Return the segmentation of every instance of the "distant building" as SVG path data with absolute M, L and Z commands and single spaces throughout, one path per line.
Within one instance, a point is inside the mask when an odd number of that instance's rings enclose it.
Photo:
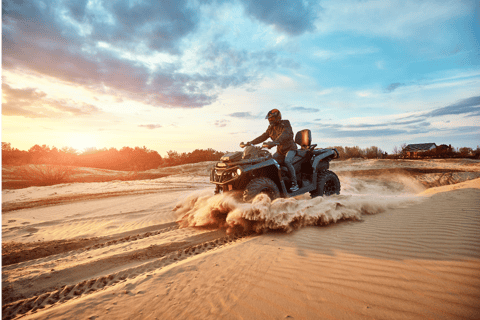
M 406 156 L 410 158 L 417 158 L 421 153 L 433 150 L 437 148 L 436 144 L 434 143 L 424 143 L 422 144 L 410 144 L 405 147 L 404 151 L 406 152 Z
M 451 145 L 447 145 L 443 144 L 441 145 L 436 147 L 437 154 L 445 154 L 452 153 L 453 151 L 453 149 Z

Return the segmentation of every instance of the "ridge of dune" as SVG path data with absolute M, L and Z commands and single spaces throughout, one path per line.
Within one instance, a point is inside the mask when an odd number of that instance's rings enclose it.
M 462 189 L 471 188 L 480 189 L 480 178 L 475 179 L 462 182 L 455 184 L 442 186 L 438 187 L 434 187 L 427 189 L 420 193 L 418 194 L 423 196 L 436 194 L 438 193 L 445 192 Z

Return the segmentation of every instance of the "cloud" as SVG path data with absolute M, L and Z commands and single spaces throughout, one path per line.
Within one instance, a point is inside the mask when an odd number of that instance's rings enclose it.
M 405 86 L 405 84 L 404 83 L 400 83 L 396 82 L 398 83 L 392 83 L 388 86 L 385 88 L 385 92 L 392 92 L 398 88 L 398 87 Z
M 379 70 L 384 70 L 385 68 L 385 61 L 381 60 L 379 62 L 378 60 L 375 64 Z
M 422 115 L 422 116 L 427 117 L 435 117 L 449 115 L 455 115 L 473 113 L 478 114 L 480 111 L 480 96 L 474 96 L 469 98 L 462 100 L 456 103 L 445 107 L 439 108 Z
M 184 0 L 170 1 L 163 0 L 153 1 L 137 1 L 133 2 L 128 0 L 95 2 L 80 0 L 78 1 L 68 1 L 61 3 L 46 1 L 52 12 L 59 10 L 63 11 L 62 23 L 68 25 L 73 29 L 96 41 L 103 41 L 123 47 L 133 47 L 140 42 L 148 49 L 176 52 L 178 43 L 180 39 L 195 30 L 199 20 L 198 11 L 188 5 L 188 1 Z M 35 3 L 31 6 L 42 7 Z
M 381 137 L 411 133 L 406 130 L 400 129 L 383 128 L 381 129 L 355 130 L 341 130 L 335 129 L 326 131 L 324 130 L 320 130 L 321 134 L 325 136 L 339 138 L 356 138 L 377 137 Z
M 426 119 L 423 117 L 421 118 L 412 120 L 402 121 L 397 121 L 399 120 L 394 121 L 390 121 L 382 123 L 374 124 L 363 123 L 359 124 L 349 124 L 342 126 L 345 128 L 369 128 L 382 127 L 389 126 L 387 127 L 400 126 L 416 124 L 423 122 Z
M 357 93 L 356 91 L 356 95 L 360 97 L 364 97 L 363 98 L 371 96 L 373 94 L 369 91 L 358 91 Z
M 290 110 L 295 111 L 307 113 L 315 112 L 319 112 L 319 109 L 313 108 L 297 107 L 294 107 L 290 108 Z
M 141 127 L 146 128 L 151 130 L 161 128 L 162 126 L 163 125 L 155 124 L 149 124 L 145 125 L 139 125 L 139 127 Z
M 215 126 L 220 127 L 226 127 L 226 125 L 231 121 L 223 119 L 221 120 L 216 120 L 214 124 Z
M 306 32 L 315 30 L 315 22 L 320 8 L 317 1 L 287 0 L 288 1 L 262 0 L 241 0 L 245 6 L 245 10 L 247 14 L 264 23 L 275 27 L 278 31 L 296 36 Z
M 457 127 L 453 128 L 453 132 L 459 134 L 471 134 L 473 138 L 476 134 L 478 139 L 480 136 L 480 127 L 478 126 L 460 126 L 462 127 Z
M 6 70 L 22 70 L 83 86 L 96 93 L 109 94 L 159 107 L 176 108 L 200 108 L 213 103 L 223 89 L 254 83 L 263 77 L 266 71 L 281 67 L 298 68 L 298 63 L 269 50 L 248 51 L 234 47 L 219 36 L 203 33 L 207 38 L 194 48 L 188 46 L 193 33 L 199 29 L 201 6 L 212 5 L 213 1 L 190 2 L 186 0 L 172 1 L 92 1 L 24 1 L 4 0 L 3 4 L 2 41 L 3 46 L 2 67 Z M 263 17 L 280 28 L 283 24 L 280 17 L 289 10 L 287 5 L 275 9 L 274 17 Z M 246 2 L 253 14 L 260 14 L 262 7 L 270 8 L 270 3 L 259 4 Z M 293 18 L 284 23 L 291 26 L 293 33 L 300 32 L 302 27 Z M 292 2 L 293 8 L 305 10 L 310 7 L 300 2 Z
M 235 112 L 237 113 L 232 113 L 227 115 L 233 117 L 237 118 L 241 118 L 254 119 L 258 118 L 258 116 L 254 115 L 250 112 Z
M 248 131 L 239 131 L 235 132 L 231 132 L 228 134 L 232 135 L 243 134 L 241 135 L 246 134 L 250 134 L 250 132 Z
M 398 38 L 432 38 L 453 18 L 470 14 L 474 9 L 474 1 L 447 1 L 427 0 L 423 1 L 409 0 L 392 0 L 384 1 L 368 0 L 364 1 L 350 0 L 340 0 L 336 1 L 322 1 L 323 9 L 320 18 L 316 24 L 318 30 L 327 33 L 342 31 L 347 31 L 370 36 L 374 35 Z
M 373 124 L 366 123 L 350 124 L 320 123 L 314 123 L 306 124 L 306 126 L 312 128 L 312 131 L 317 133 L 318 135 L 331 138 L 375 138 L 387 136 L 404 135 L 427 133 L 437 130 L 431 126 L 431 123 L 424 121 L 426 118 L 419 118 L 419 119 L 400 121 L 389 121 Z
M 341 127 L 324 128 L 324 127 L 312 130 L 319 134 L 321 136 L 332 138 L 374 138 L 390 136 L 401 135 L 406 135 L 426 133 L 432 132 L 433 130 L 429 125 L 425 124 L 424 125 L 406 128 L 384 128 L 386 127 L 372 129 L 368 129 L 350 130 Z
M 325 50 L 321 49 L 314 52 L 313 55 L 318 58 L 322 60 L 343 59 L 353 56 L 365 55 L 379 52 L 379 49 L 374 47 L 367 47 L 365 48 L 350 48 L 339 50 L 334 51 L 330 50 Z
M 45 118 L 58 117 L 79 116 L 94 115 L 100 112 L 100 109 L 93 105 L 84 103 L 77 103 L 71 100 L 59 99 L 61 100 L 48 99 L 46 93 L 37 90 L 33 88 L 16 89 L 3 82 L 2 87 L 2 97 L 5 101 L 2 105 L 2 115 L 7 116 L 21 116 L 31 118 Z

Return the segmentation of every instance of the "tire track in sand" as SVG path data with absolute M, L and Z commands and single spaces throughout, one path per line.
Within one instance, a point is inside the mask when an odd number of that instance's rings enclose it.
M 38 263 L 36 260 L 47 257 L 47 259 L 57 259 L 61 257 L 71 255 L 76 252 L 83 252 L 125 242 L 142 239 L 178 229 L 179 227 L 175 222 L 152 226 L 123 233 L 112 236 L 64 240 L 57 240 L 45 242 L 33 243 L 9 243 L 2 245 L 2 266 L 3 270 L 8 270 L 15 268 L 22 267 Z M 9 265 L 16 265 L 12 267 Z
M 215 230 L 185 238 L 181 241 L 160 245 L 152 245 L 146 248 L 117 255 L 94 261 L 86 265 L 79 265 L 57 272 L 51 272 L 36 278 L 33 286 L 29 288 L 29 292 L 21 296 L 12 296 L 13 290 L 3 290 L 2 307 L 2 319 L 12 319 L 19 318 L 42 309 L 63 303 L 69 300 L 78 298 L 91 293 L 108 288 L 117 284 L 155 270 L 161 269 L 175 263 L 224 246 L 230 245 L 254 234 L 250 233 L 240 233 L 228 235 L 222 230 Z M 124 269 L 110 274 L 94 277 L 95 273 L 121 268 L 121 264 L 125 265 Z M 55 277 L 62 284 L 53 288 L 48 286 L 51 277 Z M 72 274 L 79 275 L 80 269 L 84 275 L 75 281 L 68 281 Z M 129 241 L 138 240 L 133 237 Z

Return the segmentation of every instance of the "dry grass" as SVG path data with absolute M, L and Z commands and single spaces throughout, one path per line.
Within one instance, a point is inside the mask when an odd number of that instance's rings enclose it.
M 22 166 L 2 166 L 2 190 L 26 188 L 33 186 L 47 186 L 65 183 L 97 182 L 118 181 L 124 181 L 154 179 L 164 177 L 170 175 L 163 173 L 137 172 L 119 171 L 103 169 L 77 167 L 57 165 L 26 165 Z
M 70 182 L 72 176 L 76 171 L 74 167 L 54 165 L 29 165 L 25 166 L 14 167 L 14 169 L 10 171 L 8 176 L 4 176 L 3 178 L 9 178 L 15 181 L 21 181 L 26 182 L 30 185 L 35 186 L 45 186 L 58 184 Z

